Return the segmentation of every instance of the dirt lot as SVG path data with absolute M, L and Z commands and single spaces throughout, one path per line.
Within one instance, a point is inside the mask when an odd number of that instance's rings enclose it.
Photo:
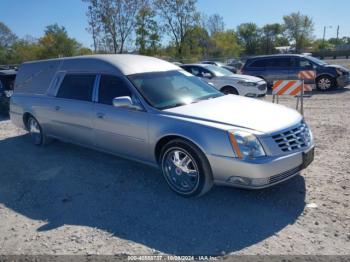
M 231 188 L 215 187 L 209 194 L 197 199 L 184 199 L 177 196 L 168 189 L 159 171 L 112 156 L 71 145 L 57 142 L 43 148 L 33 147 L 28 136 L 5 119 L 0 119 L 0 254 L 202 254 L 219 255 L 231 253 L 240 254 L 350 254 L 350 87 L 325 94 L 315 94 L 305 102 L 305 117 L 312 127 L 317 145 L 315 161 L 302 175 L 270 189 L 259 191 L 248 191 Z M 294 106 L 295 98 L 283 98 L 281 104 Z M 272 101 L 269 95 L 266 100 Z

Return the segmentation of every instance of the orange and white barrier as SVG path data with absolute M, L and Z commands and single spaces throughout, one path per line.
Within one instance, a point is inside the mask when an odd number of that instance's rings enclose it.
M 300 71 L 298 75 L 298 78 L 304 80 L 314 80 L 316 77 L 316 72 L 312 70 L 303 70 L 305 71 Z
M 272 94 L 275 95 L 290 95 L 295 96 L 300 94 L 302 90 L 302 84 L 303 84 L 301 80 L 277 80 L 276 82 L 275 80 L 272 89 Z
M 314 88 L 315 90 L 315 84 L 304 84 L 304 91 L 307 92 L 311 92 Z
M 300 101 L 300 113 L 304 116 L 303 101 L 303 97 L 305 96 L 304 92 L 312 91 L 315 85 L 316 71 L 312 70 L 304 70 L 299 72 L 297 76 L 299 80 L 280 80 L 274 81 L 272 89 L 273 98 L 272 102 L 274 103 L 276 98 L 278 104 L 279 102 L 279 95 L 291 95 L 297 97 L 296 109 L 298 110 L 299 106 L 299 99 Z

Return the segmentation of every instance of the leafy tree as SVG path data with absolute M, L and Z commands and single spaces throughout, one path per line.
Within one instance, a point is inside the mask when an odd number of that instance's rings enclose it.
M 278 38 L 280 37 L 283 32 L 283 28 L 281 24 L 275 23 L 273 24 L 267 24 L 262 27 L 261 32 L 261 39 L 260 37 L 261 45 L 261 51 L 266 54 L 274 53 Z
M 297 52 L 301 52 L 303 50 L 310 44 L 313 37 L 314 25 L 312 20 L 309 16 L 305 15 L 303 15 L 299 12 L 297 12 L 283 17 L 284 23 L 285 32 L 289 39 L 295 43 L 295 47 Z
M 32 39 L 28 38 L 26 39 L 21 39 L 17 41 L 12 45 L 7 57 L 7 63 L 10 64 L 19 64 L 26 61 L 30 61 L 40 59 L 42 54 L 43 50 L 42 46 L 39 45 L 35 39 Z
M 213 39 L 214 48 L 212 54 L 215 57 L 238 57 L 240 54 L 242 50 L 238 43 L 237 37 L 236 33 L 232 30 L 228 30 L 224 32 L 218 32 L 213 35 Z
M 182 53 L 184 57 L 190 57 L 189 61 L 193 62 L 196 61 L 200 60 L 204 57 L 207 57 L 212 46 L 212 43 L 208 33 L 205 28 L 198 26 L 196 26 L 188 30 L 185 40 L 184 40 Z
M 148 0 L 144 0 L 143 4 L 139 11 L 138 15 L 136 19 L 136 45 L 138 48 L 140 54 L 155 55 L 160 46 L 160 37 L 158 32 L 159 30 L 157 23 L 155 19 L 156 14 Z
M 177 50 L 177 56 L 182 57 L 183 55 L 184 43 L 188 34 L 189 30 L 193 28 L 199 21 L 199 15 L 196 9 L 196 0 L 155 0 L 155 5 L 157 8 L 159 14 L 163 21 L 166 30 L 168 34 L 172 36 L 174 42 Z
M 51 58 L 76 55 L 81 47 L 81 45 L 74 39 L 69 37 L 67 32 L 65 28 L 55 24 L 46 27 L 44 36 L 39 39 L 39 44 L 42 48 L 40 58 Z
M 241 43 L 245 48 L 245 53 L 249 55 L 253 55 L 258 53 L 259 47 L 259 41 L 258 26 L 254 23 L 244 23 L 240 25 L 239 25 L 237 29 L 238 36 Z

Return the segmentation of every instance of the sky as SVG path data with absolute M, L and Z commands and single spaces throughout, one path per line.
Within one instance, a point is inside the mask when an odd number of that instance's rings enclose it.
M 267 23 L 283 22 L 283 15 L 299 11 L 303 14 L 311 16 L 315 25 L 315 30 L 314 35 L 318 38 L 322 38 L 325 25 L 326 27 L 326 38 L 332 37 L 336 37 L 337 25 L 341 26 L 339 36 L 350 36 L 350 0 L 339 0 L 335 1 L 325 0 L 219 0 L 198 0 L 197 5 L 197 9 L 201 12 L 209 15 L 217 13 L 224 17 L 225 24 L 227 29 L 236 28 L 240 23 L 249 22 L 255 22 L 259 27 Z M 36 38 L 41 37 L 46 26 L 55 23 L 64 26 L 70 36 L 75 38 L 89 48 L 92 46 L 92 38 L 86 30 L 87 26 L 86 11 L 88 5 L 80 0 L 0 0 L 0 21 L 4 22 L 17 36 L 22 37 L 29 35 Z

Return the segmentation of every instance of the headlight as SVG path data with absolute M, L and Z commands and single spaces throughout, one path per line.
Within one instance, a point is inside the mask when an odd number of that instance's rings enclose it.
M 265 152 L 261 144 L 255 135 L 245 131 L 230 131 L 229 134 L 229 138 L 236 156 L 237 157 L 241 159 L 252 159 L 264 156 L 266 156 Z
M 258 84 L 255 82 L 248 81 L 240 80 L 242 81 L 238 81 L 237 83 L 244 86 L 251 87 L 255 86 Z
M 343 70 L 337 68 L 336 71 L 339 76 L 343 75 L 344 71 L 343 73 Z

